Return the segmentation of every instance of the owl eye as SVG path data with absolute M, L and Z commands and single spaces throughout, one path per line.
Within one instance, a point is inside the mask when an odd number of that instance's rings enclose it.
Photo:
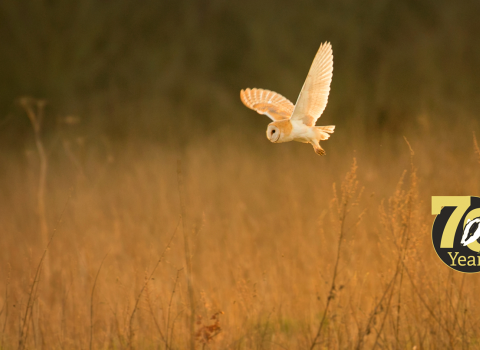
M 272 134 L 273 134 L 277 131 L 274 130 L 272 130 Z

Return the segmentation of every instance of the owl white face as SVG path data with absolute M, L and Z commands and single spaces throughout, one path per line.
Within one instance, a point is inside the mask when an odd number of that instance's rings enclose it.
M 280 130 L 277 126 L 273 125 L 269 125 L 266 133 L 269 140 L 274 143 L 278 141 L 280 137 Z

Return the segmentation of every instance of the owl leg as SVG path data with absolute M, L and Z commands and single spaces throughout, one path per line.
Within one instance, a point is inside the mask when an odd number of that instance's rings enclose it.
M 322 156 L 326 155 L 326 154 L 325 150 L 321 147 L 319 143 L 312 143 L 312 145 L 314 149 L 317 154 Z

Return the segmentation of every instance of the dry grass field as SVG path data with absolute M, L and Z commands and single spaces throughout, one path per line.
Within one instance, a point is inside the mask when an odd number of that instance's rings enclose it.
M 2 224 L 0 266 L 0 348 L 87 349 L 188 349 L 323 349 L 400 348 L 405 349 L 478 348 L 478 276 L 451 272 L 436 256 L 431 244 L 430 195 L 478 195 L 480 166 L 470 126 L 450 128 L 438 124 L 435 131 L 415 130 L 383 142 L 373 134 L 372 140 L 356 138 L 350 126 L 337 125 L 337 132 L 324 145 L 328 156 L 319 158 L 307 144 L 271 145 L 263 136 L 263 129 L 253 141 L 249 134 L 228 132 L 194 138 L 185 147 L 168 146 L 136 140 L 128 143 L 103 145 L 75 139 L 46 143 L 48 166 L 44 199 L 47 230 L 43 236 L 38 209 L 39 156 L 33 143 L 28 143 L 23 154 L 2 154 L 0 220 Z
M 6 0 L 0 1 L 0 308 L 0 350 L 52 349 L 480 349 L 479 276 L 459 273 L 447 268 L 436 255 L 431 242 L 431 195 L 480 196 L 480 153 L 474 137 L 480 138 L 480 47 L 478 43 L 480 5 L 478 1 L 414 0 L 257 1 L 189 0 L 100 1 Z M 335 133 L 323 144 L 327 157 L 318 157 L 309 145 L 294 143 L 273 145 L 264 137 L 268 119 L 245 108 L 239 100 L 240 89 L 258 87 L 275 90 L 294 101 L 320 42 L 331 41 L 334 54 L 334 71 L 329 103 L 318 125 L 336 125 Z M 22 96 L 46 99 L 43 106 Z M 41 124 L 37 107 L 45 108 Z

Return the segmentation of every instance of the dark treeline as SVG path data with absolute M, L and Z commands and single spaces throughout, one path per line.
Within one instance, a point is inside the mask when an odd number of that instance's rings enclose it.
M 183 130 L 179 125 L 211 130 L 230 125 L 257 125 L 262 121 L 245 117 L 238 97 L 239 89 L 247 87 L 261 87 L 278 91 L 295 102 L 317 48 L 324 41 L 331 41 L 334 49 L 334 76 L 331 96 L 326 115 L 335 117 L 336 123 L 360 119 L 363 126 L 392 133 L 401 131 L 405 124 L 426 123 L 422 116 L 426 114 L 441 118 L 463 117 L 472 118 L 480 113 L 480 40 L 480 2 L 472 0 L 457 1 L 437 0 L 365 0 L 295 1 L 261 0 L 229 1 L 219 0 L 71 1 L 47 0 L 3 0 L 0 5 L 0 135 L 18 135 L 28 130 L 28 119 L 15 117 L 22 113 L 14 100 L 25 95 L 44 98 L 49 101 L 48 113 L 53 116 L 80 115 L 86 128 L 121 137 L 133 131 L 144 132 L 160 127 Z

